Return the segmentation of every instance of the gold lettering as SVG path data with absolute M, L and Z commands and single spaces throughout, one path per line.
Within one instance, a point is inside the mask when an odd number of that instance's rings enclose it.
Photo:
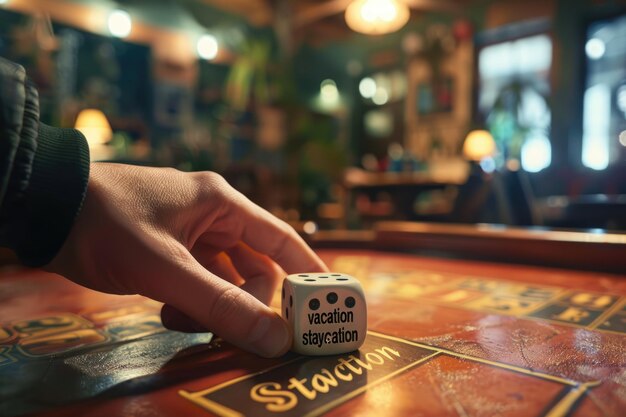
M 331 373 L 326 369 L 321 369 L 320 373 L 316 374 L 312 377 L 311 382 L 312 388 L 321 393 L 326 393 L 330 390 L 330 386 L 335 387 L 339 384 L 338 383 Z M 325 373 L 328 376 L 324 376 Z
M 0 343 L 9 341 L 12 337 L 12 334 L 7 330 L 1 327 L 0 328 Z
M 316 399 L 318 393 L 323 394 L 329 393 L 332 389 L 339 386 L 342 381 L 348 382 L 353 381 L 355 375 L 362 375 L 365 369 L 369 370 L 373 369 L 373 365 L 383 365 L 387 359 L 392 361 L 401 356 L 399 352 L 386 346 L 376 349 L 372 352 L 360 353 L 362 359 L 350 354 L 347 359 L 339 358 L 332 371 L 326 368 L 320 368 L 318 372 L 312 374 L 310 381 L 310 387 L 306 386 L 308 379 L 304 378 L 291 377 L 288 381 L 288 385 L 283 389 L 283 385 L 277 382 L 264 382 L 254 385 L 249 392 L 250 398 L 257 403 L 262 403 L 267 411 L 277 413 L 290 411 L 297 407 L 300 399 L 298 393 L 305 399 L 311 401 Z M 3 353 L 1 347 L 0 353 Z
M 360 375 L 364 372 L 363 371 L 361 368 L 357 368 L 350 364 L 349 362 L 342 358 L 341 358 L 337 361 L 342 365 L 340 366 L 345 366 L 352 372 L 358 375 Z
M 56 316 L 52 316 L 36 319 L 26 320 L 18 322 L 13 325 L 16 331 L 22 334 L 22 336 L 30 336 L 34 335 L 41 336 L 48 334 L 68 331 L 88 327 L 84 321 L 75 316 L 68 314 L 61 314 Z
M 384 359 L 376 353 L 369 352 L 365 354 L 365 357 L 369 363 L 372 363 L 377 365 L 381 365 L 384 363 Z M 375 358 L 376 360 L 373 359 Z
M 334 372 L 336 376 L 340 379 L 344 381 L 350 381 L 353 379 L 353 375 L 349 373 L 347 374 L 340 372 L 340 368 L 344 369 L 346 368 L 342 365 L 336 365 L 334 369 Z
M 14 361 L 13 357 L 9 355 L 10 350 L 11 352 L 11 347 L 9 346 L 0 346 L 0 366 Z
M 553 318 L 564 321 L 576 322 L 576 323 L 585 318 L 589 316 L 588 312 L 578 308 L 574 307 L 570 307 L 557 315 L 553 315 Z
M 282 412 L 287 411 L 295 407 L 298 402 L 297 396 L 290 391 L 280 390 L 281 386 L 279 383 L 272 382 L 268 382 L 255 385 L 250 392 L 251 399 L 257 402 L 266 403 L 266 409 L 273 412 Z
M 375 351 L 381 354 L 391 360 L 393 360 L 395 359 L 391 356 L 390 356 L 388 352 L 390 352 L 395 355 L 395 356 L 400 357 L 400 353 L 388 347 L 385 346 L 380 349 L 375 349 Z
M 105 342 L 108 338 L 96 329 L 79 329 L 74 331 L 62 333 L 39 336 L 33 336 L 22 339 L 19 344 L 20 350 L 29 355 L 38 356 L 42 356 L 62 353 L 78 347 L 82 347 Z
M 613 297 L 606 295 L 596 295 L 588 293 L 580 293 L 571 298 L 572 303 L 579 305 L 595 307 L 596 308 L 602 308 L 608 306 L 613 301 Z
M 290 384 L 288 386 L 289 389 L 296 389 L 306 398 L 313 401 L 316 397 L 317 391 L 312 391 L 307 388 L 303 385 L 307 380 L 306 378 L 299 380 L 294 377 L 289 379 Z
M 353 360 L 359 365 L 368 370 L 372 370 L 372 366 L 363 362 L 358 358 L 353 355 L 350 355 L 349 358 L 351 358 Z

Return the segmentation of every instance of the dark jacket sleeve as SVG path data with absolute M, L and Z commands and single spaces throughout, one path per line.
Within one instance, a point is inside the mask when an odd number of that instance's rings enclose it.
M 76 130 L 50 127 L 39 122 L 39 104 L 37 91 L 28 80 L 22 67 L 0 57 L 0 246 L 12 248 L 24 264 L 31 266 L 42 266 L 51 261 L 63 244 L 82 205 L 85 196 L 89 174 L 89 150 L 84 136 Z

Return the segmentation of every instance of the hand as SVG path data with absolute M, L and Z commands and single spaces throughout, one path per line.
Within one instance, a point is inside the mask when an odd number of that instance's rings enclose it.
M 285 321 L 267 306 L 284 273 L 326 271 L 326 267 L 292 228 L 253 203 L 234 189 L 216 173 L 184 173 L 173 169 L 151 168 L 114 164 L 96 163 L 91 166 L 90 180 L 84 205 L 63 247 L 46 269 L 60 274 L 84 286 L 103 292 L 121 294 L 140 294 L 165 303 L 161 317 L 165 326 L 179 330 L 212 331 L 233 344 L 266 357 L 279 356 L 287 351 L 291 343 L 291 334 Z

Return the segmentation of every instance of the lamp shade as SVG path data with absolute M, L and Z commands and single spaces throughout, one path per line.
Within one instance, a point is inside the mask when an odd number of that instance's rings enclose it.
M 348 26 L 353 30 L 361 33 L 374 35 L 391 33 L 396 31 L 403 27 L 408 21 L 410 16 L 410 11 L 407 5 L 399 0 L 355 0 L 347 6 L 345 14 L 345 19 Z
M 112 129 L 106 117 L 103 112 L 97 109 L 85 109 L 80 112 L 76 120 L 75 128 L 83 133 L 90 145 L 99 144 L 104 144 L 108 142 L 112 139 Z
M 479 161 L 487 157 L 494 155 L 496 150 L 495 142 L 490 132 L 483 130 L 474 130 L 469 133 L 466 138 L 463 147 L 463 153 L 466 159 L 473 161 Z

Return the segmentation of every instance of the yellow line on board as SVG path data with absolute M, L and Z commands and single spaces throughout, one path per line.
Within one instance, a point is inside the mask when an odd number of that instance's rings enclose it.
M 564 298 L 574 292 L 571 290 L 561 289 L 560 291 L 554 294 L 549 298 L 541 302 L 536 306 L 532 308 L 522 315 L 516 317 L 525 318 L 531 314 L 536 312 L 552 303 L 558 302 L 559 300 Z
M 567 416 L 581 396 L 584 395 L 589 388 L 599 385 L 601 383 L 598 381 L 583 383 L 575 387 L 568 392 L 544 417 L 563 417 Z
M 626 303 L 626 299 L 620 299 L 621 297 L 616 300 L 613 306 L 612 306 L 604 312 L 590 324 L 587 327 L 590 329 L 595 329 L 599 325 L 603 323 L 608 317 L 612 315 L 623 307 Z M 601 331 L 605 331 L 608 329 L 596 329 Z
M 382 383 L 411 368 L 423 363 L 439 355 L 444 354 L 454 357 L 485 364 L 541 379 L 559 383 L 573 388 L 548 412 L 545 417 L 563 417 L 567 415 L 577 401 L 589 388 L 599 385 L 601 381 L 592 381 L 583 383 L 507 364 L 471 356 L 440 348 L 368 330 L 368 334 L 384 339 L 390 340 L 428 350 L 433 353 L 387 375 L 371 383 L 367 384 L 304 415 L 304 417 L 315 417 L 320 415 L 342 403 L 355 397 L 371 387 Z M 244 415 L 238 412 L 204 397 L 213 392 L 258 375 L 306 358 L 304 357 L 297 357 L 284 363 L 230 380 L 198 392 L 178 391 L 179 395 L 202 407 L 223 417 L 243 417 Z
M 183 395 L 184 392 L 187 399 L 188 398 L 207 395 L 212 392 L 228 386 L 243 380 L 251 378 L 255 376 L 272 370 L 289 364 L 296 361 L 304 359 L 304 357 L 298 357 L 285 362 L 284 362 L 272 367 L 260 370 L 260 371 L 251 374 L 247 374 L 211 387 L 201 391 L 193 392 L 189 392 L 184 390 L 180 390 L 179 394 Z
M 192 402 L 214 413 L 223 417 L 244 417 L 244 415 L 229 408 L 215 402 L 201 398 L 195 398 L 194 395 L 183 390 L 179 390 L 179 395 L 183 396 Z
M 436 356 L 440 355 L 440 352 L 434 352 L 434 353 L 393 372 L 369 384 L 367 384 L 347 394 L 328 403 L 323 406 L 312 411 L 304 415 L 303 417 L 314 417 L 319 416 L 329 410 L 342 403 L 343 402 L 351 399 L 372 387 L 388 380 L 399 374 Z
M 512 365 L 493 361 L 459 353 L 444 349 L 406 340 L 372 331 L 367 332 L 380 337 L 402 342 L 422 348 L 441 352 L 449 355 L 455 357 L 486 364 L 516 372 L 535 377 L 552 381 L 571 386 L 577 386 L 581 383 L 575 381 L 543 373 L 530 370 Z

